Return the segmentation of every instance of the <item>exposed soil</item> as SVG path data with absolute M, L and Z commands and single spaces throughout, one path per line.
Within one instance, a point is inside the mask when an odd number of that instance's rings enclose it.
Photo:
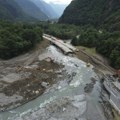
M 57 81 L 57 75 L 61 73 L 57 73 L 63 66 L 56 63 L 50 58 L 44 59 L 46 60 L 39 61 L 39 55 L 43 53 L 49 45 L 49 42 L 45 40 L 33 50 L 24 55 L 19 56 L 15 58 L 11 59 L 7 61 L 1 60 L 0 63 L 0 106 L 0 111 L 11 109 L 27 102 L 38 97 L 39 96 L 44 93 L 45 90 Z
M 111 67 L 110 66 L 108 60 L 105 60 L 107 59 L 98 54 L 96 56 L 87 52 L 85 51 L 87 50 L 80 48 L 82 47 L 78 47 L 78 52 L 76 52 L 76 56 L 80 59 L 87 63 L 93 64 L 92 65 L 96 68 L 94 68 L 97 73 L 112 74 L 116 73 L 115 72 L 115 70 Z
M 16 96 L 16 100 L 11 103 L 7 104 L 7 103 L 1 106 L 0 105 L 1 110 L 7 109 L 11 107 L 10 106 L 14 107 L 27 102 L 41 95 L 46 89 L 47 88 L 49 87 L 56 82 L 57 76 L 56 71 L 58 71 L 63 67 L 53 62 L 50 62 L 43 61 L 39 62 L 39 64 L 37 68 L 23 68 L 16 72 L 29 72 L 31 73 L 29 77 L 21 80 L 16 81 L 7 85 L 8 86 L 3 87 L 3 90 L 2 88 L 1 93 L 5 94 L 8 98 L 12 96 L 17 95 L 22 96 L 22 98 L 21 100 L 17 100 L 18 97 Z
M 50 87 L 57 82 L 58 78 L 58 74 L 59 75 L 64 77 L 65 71 L 59 72 L 64 66 L 58 64 L 53 61 L 52 58 L 47 58 L 41 61 L 40 62 L 38 56 L 43 53 L 47 46 L 48 47 L 49 46 L 49 42 L 45 40 L 33 50 L 30 52 L 24 55 L 19 56 L 10 60 L 6 61 L 1 60 L 0 63 L 0 110 L 2 111 L 14 108 L 26 103 L 26 102 L 30 102 L 29 101 L 36 98 L 44 93 L 46 89 Z M 79 52 L 76 52 L 76 56 L 81 60 L 85 61 L 87 63 L 91 63 L 94 67 L 95 65 L 95 69 L 99 74 L 99 71 L 106 73 L 115 73 L 112 71 L 114 71 L 106 62 L 104 63 L 98 56 L 97 58 L 94 56 L 85 52 L 84 50 L 80 49 L 79 48 Z M 90 93 L 94 87 L 96 80 L 94 79 L 92 79 L 91 83 L 86 85 L 86 86 L 84 90 L 86 93 Z M 62 109 L 64 113 L 64 109 L 60 108 Z M 73 112 L 71 108 L 71 113 Z M 74 73 L 73 75 L 70 76 L 74 76 Z

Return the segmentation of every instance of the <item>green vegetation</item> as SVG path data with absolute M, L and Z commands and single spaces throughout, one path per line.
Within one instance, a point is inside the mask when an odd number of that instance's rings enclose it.
M 103 55 L 111 60 L 111 66 L 112 66 L 118 69 L 120 68 L 120 36 L 120 32 L 118 31 L 111 32 L 106 29 L 101 29 L 103 28 L 97 29 L 89 25 L 85 26 L 77 26 L 73 25 L 59 24 L 56 23 L 52 24 L 49 22 L 39 22 L 41 23 L 37 23 L 37 26 L 41 27 L 45 33 L 55 36 L 59 38 L 67 40 L 68 39 L 72 39 L 72 41 L 71 43 L 76 46 L 83 46 L 91 48 L 94 48 L 94 50 Z
M 42 30 L 45 33 L 56 36 L 57 37 L 63 39 L 71 39 L 75 36 L 80 32 L 80 28 L 74 25 L 70 25 L 56 24 L 52 24 L 48 22 L 43 22 L 33 23 L 27 24 L 29 23 L 13 23 L 6 21 L 0 21 L 0 58 L 4 59 L 8 59 L 16 56 L 26 52 L 31 49 L 39 42 L 42 40 Z
M 82 31 L 78 34 L 80 36 L 78 37 L 75 36 L 72 40 L 72 44 L 77 46 L 77 45 L 89 47 L 93 47 L 97 50 L 96 51 L 105 56 L 111 60 L 111 65 L 116 68 L 119 69 L 120 69 L 120 0 L 73 0 L 69 6 L 68 6 L 59 20 L 59 23 L 68 24 L 73 24 L 78 25 L 81 27 Z
M 20 6 L 14 1 L 16 0 L 0 0 L 0 19 L 4 20 L 19 21 L 33 21 L 34 20 L 35 22 L 36 19 L 24 13 Z
M 89 54 L 95 56 L 97 56 L 97 53 L 95 48 L 93 46 L 92 48 L 81 46 L 76 47 L 79 48 L 83 50 Z
M 59 38 L 67 40 L 67 39 L 71 39 L 78 34 L 79 34 L 80 30 L 81 30 L 80 27 L 74 26 L 76 25 L 72 25 L 58 24 L 56 23 L 52 24 L 48 21 L 49 22 L 43 22 L 36 24 L 39 26 L 44 30 L 44 33 L 52 35 Z
M 84 29 L 86 30 L 81 31 L 80 36 L 78 38 L 76 37 L 73 38 L 72 43 L 73 45 L 78 46 L 76 45 L 81 45 L 89 47 L 95 47 L 97 39 L 98 39 L 99 35 L 99 34 L 96 29 L 90 28 L 86 29 L 88 30 Z
M 0 58 L 4 59 L 8 59 L 23 53 L 33 48 L 36 44 L 37 43 L 41 41 L 42 39 L 42 33 L 41 28 L 36 26 L 36 25 L 29 24 L 13 23 L 15 24 L 5 21 L 0 21 Z
M 96 27 L 102 26 L 110 30 L 120 30 L 120 0 L 73 0 L 71 4 L 67 7 L 64 13 L 60 19 L 59 18 L 59 23 L 73 24 L 78 25 L 82 25 L 80 26 L 87 25 L 92 25 Z
M 105 56 L 111 60 L 111 65 L 114 67 L 119 69 L 120 67 L 120 32 L 116 31 L 117 32 L 111 32 L 113 33 L 105 31 L 97 30 L 93 28 L 88 28 L 86 31 L 86 29 L 81 32 L 79 37 L 74 37 L 72 40 L 72 44 L 76 46 L 79 45 L 89 47 L 95 47 L 97 52 Z

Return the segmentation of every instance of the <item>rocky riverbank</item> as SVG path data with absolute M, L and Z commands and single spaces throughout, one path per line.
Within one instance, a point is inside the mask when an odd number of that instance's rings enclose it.
M 30 101 L 31 100 L 36 98 L 45 92 L 46 89 L 52 85 L 58 80 L 57 78 L 58 74 L 62 74 L 62 72 L 59 73 L 63 66 L 56 63 L 51 59 L 53 58 L 47 58 L 41 61 L 39 59 L 39 55 L 43 53 L 46 49 L 47 46 L 48 48 L 49 42 L 47 41 L 43 41 L 36 49 L 24 55 L 19 56 L 10 60 L 6 61 L 1 60 L 0 63 L 0 111 L 3 111 L 17 107 Z
M 76 48 L 78 49 L 78 52 L 76 52 L 76 57 L 77 57 L 82 60 L 86 62 L 87 63 L 92 64 L 94 66 L 94 70 L 100 78 L 101 79 L 103 79 L 106 75 L 113 76 L 111 75 L 115 74 L 115 69 L 111 67 L 110 66 L 108 60 L 106 59 L 102 56 L 96 53 L 91 53 L 94 51 L 90 51 L 90 49 L 80 46 L 81 47 Z M 102 92 L 101 97 L 103 101 L 103 102 L 100 103 L 103 105 L 105 112 L 105 116 L 106 116 L 108 120 L 119 120 L 120 118 L 120 116 L 113 106 L 108 102 L 109 100 L 110 99 L 105 97 L 110 95 L 106 92 L 106 91 L 104 87 L 102 87 Z M 87 84 L 86 88 L 85 86 L 85 91 L 89 92 L 89 90 L 93 89 L 93 86 L 95 81 L 93 81 L 89 84 Z M 115 77 L 114 80 L 115 78 L 117 82 L 117 80 Z
M 20 105 L 30 101 L 30 100 L 34 99 L 44 93 L 47 88 L 54 84 L 57 80 L 57 71 L 59 71 L 62 67 L 62 66 L 57 64 L 52 61 L 48 61 L 45 60 L 38 62 L 38 64 L 34 64 L 34 63 L 30 66 L 23 66 L 18 68 L 15 72 L 16 73 L 11 73 L 8 75 L 6 76 L 10 78 L 10 77 L 14 79 L 15 81 L 10 83 L 2 83 L 5 85 L 1 88 L 0 99 L 0 108 L 2 111 L 19 106 Z M 20 77 L 20 78 L 15 80 L 15 76 L 17 78 L 18 78 L 17 75 L 21 75 L 23 77 Z M 4 78 L 5 81 L 8 78 Z M 62 74 L 61 72 L 60 74 Z

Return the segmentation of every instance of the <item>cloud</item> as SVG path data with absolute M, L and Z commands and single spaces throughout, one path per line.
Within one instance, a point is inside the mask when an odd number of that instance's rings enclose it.
M 45 2 L 50 3 L 51 2 L 57 4 L 68 4 L 73 0 L 44 0 Z

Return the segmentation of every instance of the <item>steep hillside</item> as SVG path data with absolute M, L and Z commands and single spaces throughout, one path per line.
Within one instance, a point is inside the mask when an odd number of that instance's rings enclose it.
M 81 36 L 77 37 L 75 36 L 72 40 L 72 44 L 75 45 L 80 46 L 93 47 L 95 48 L 97 52 L 108 58 L 110 61 L 111 66 L 112 66 L 117 69 L 120 69 L 120 0 L 73 0 L 69 6 L 67 7 L 62 16 L 59 20 L 59 23 L 64 23 L 75 24 L 83 27 L 80 33 L 78 34 Z
M 42 0 L 31 0 L 31 2 L 33 2 L 43 13 L 47 15 L 49 19 L 58 18 L 58 16 L 56 12 L 55 12 L 51 6 Z
M 117 26 L 117 29 L 120 29 L 120 0 L 75 0 L 71 2 L 71 3 L 66 9 L 64 13 L 60 19 L 59 22 L 61 23 L 65 23 L 81 25 L 91 24 L 97 26 L 103 24 L 107 27 L 111 25 L 112 29 L 116 29 Z
M 23 18 L 23 19 L 28 17 L 28 16 L 24 14 L 24 13 L 14 0 L 0 0 L 0 19 L 14 20 Z
M 25 13 L 37 19 L 42 20 L 47 20 L 48 19 L 47 15 L 44 14 L 40 9 L 41 8 L 39 8 L 32 2 L 30 1 L 32 0 L 15 0 L 23 10 Z

